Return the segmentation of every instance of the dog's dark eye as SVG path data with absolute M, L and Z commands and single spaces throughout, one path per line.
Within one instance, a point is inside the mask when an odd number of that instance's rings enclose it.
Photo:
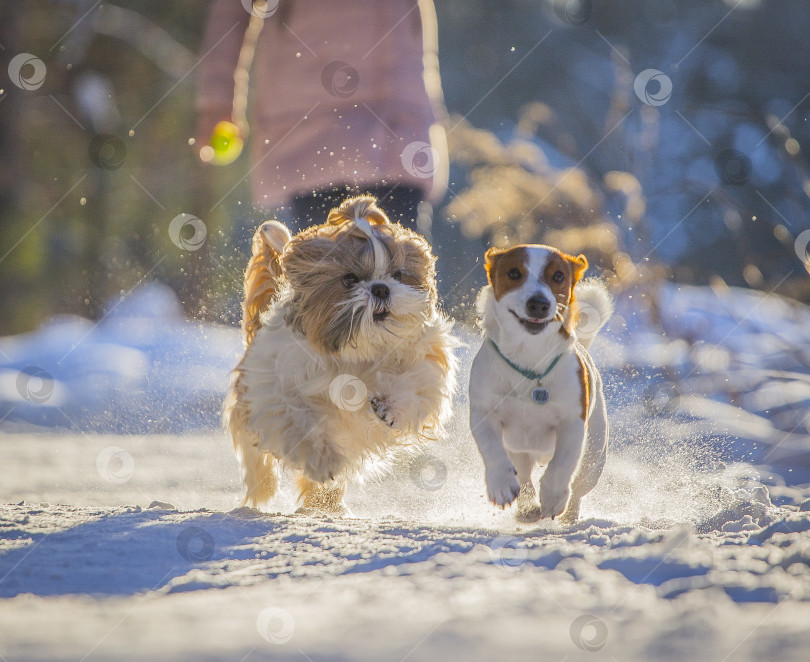
M 352 273 L 348 273 L 342 277 L 342 282 L 345 287 L 349 288 L 358 283 L 360 279 L 356 274 Z
M 553 275 L 551 279 L 555 282 L 560 283 L 564 281 L 565 280 L 565 276 L 562 271 L 557 270 Z
M 521 271 L 517 268 L 511 268 L 507 273 L 508 278 L 514 280 L 519 280 L 522 276 Z
M 391 278 L 398 282 L 401 282 L 402 280 L 403 275 L 401 270 L 397 270 L 391 273 Z

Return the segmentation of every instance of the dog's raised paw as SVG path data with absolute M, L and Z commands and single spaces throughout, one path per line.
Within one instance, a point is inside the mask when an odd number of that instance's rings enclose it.
M 326 446 L 311 454 L 305 466 L 304 471 L 305 475 L 313 481 L 323 484 L 335 479 L 341 472 L 344 466 L 344 457 L 334 449 L 329 446 Z
M 371 397 L 370 402 L 372 409 L 379 419 L 389 427 L 394 427 L 396 420 L 393 409 L 386 400 L 375 397 Z
M 489 500 L 494 504 L 503 508 L 507 505 L 511 504 L 518 496 L 520 492 L 520 486 L 517 480 L 515 468 L 510 465 L 499 470 L 486 472 L 486 480 L 488 491 Z

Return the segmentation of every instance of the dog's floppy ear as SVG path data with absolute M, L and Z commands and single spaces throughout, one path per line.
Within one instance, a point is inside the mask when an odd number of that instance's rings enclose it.
M 254 234 L 252 242 L 252 255 L 249 261 L 244 280 L 243 325 L 246 346 L 250 344 L 261 325 L 260 314 L 268 306 L 276 292 L 278 279 L 281 277 L 282 269 L 280 257 L 292 237 L 285 224 L 272 220 L 263 223 Z
M 278 221 L 271 220 L 263 223 L 259 228 L 262 238 L 276 253 L 281 254 L 287 244 L 291 239 L 291 234 L 288 228 L 283 224 Z M 254 242 L 257 240 L 254 237 Z
M 575 257 L 570 255 L 564 255 L 571 265 L 573 270 L 573 284 L 576 284 L 582 277 L 587 270 L 589 265 L 586 257 L 582 254 Z
M 575 287 L 586 271 L 588 267 L 588 262 L 585 256 L 582 254 L 575 256 L 564 253 L 561 255 L 570 264 L 572 271 L 572 277 L 571 288 L 569 292 L 568 310 L 564 314 L 563 330 L 569 335 L 573 333 L 573 330 L 579 317 L 579 304 L 576 298 Z
M 493 286 L 493 268 L 497 259 L 504 251 L 503 249 L 499 249 L 495 247 L 491 247 L 486 252 L 484 258 L 485 258 L 484 265 L 486 271 L 488 283 Z

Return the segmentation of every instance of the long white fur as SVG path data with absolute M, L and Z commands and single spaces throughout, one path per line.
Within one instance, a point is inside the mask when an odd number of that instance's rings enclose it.
M 372 226 L 368 219 L 360 215 L 358 208 L 355 212 L 354 224 L 369 238 L 373 246 L 375 266 L 374 273 L 375 277 L 379 276 L 384 272 L 385 258 L 385 250 L 382 244 L 375 234 Z
M 262 327 L 248 351 L 244 363 L 245 399 L 250 411 L 248 426 L 258 437 L 260 450 L 269 452 L 289 466 L 303 470 L 313 481 L 324 482 L 346 470 L 358 469 L 365 459 L 380 455 L 391 446 L 411 443 L 420 424 L 430 412 L 439 412 L 439 423 L 445 423 L 450 414 L 449 404 L 454 386 L 455 365 L 450 380 L 434 361 L 426 358 L 440 348 L 451 356 L 455 342 L 450 334 L 451 322 L 438 314 L 425 322 L 417 337 L 390 343 L 390 353 L 374 363 L 358 352 L 356 361 L 315 353 L 303 337 L 283 322 L 291 293 L 285 292 L 263 315 Z M 387 402 L 397 413 L 397 423 L 392 427 L 383 426 L 369 406 L 343 408 L 330 397 L 330 386 L 337 377 L 348 374 L 359 379 L 371 398 L 375 393 L 388 393 Z

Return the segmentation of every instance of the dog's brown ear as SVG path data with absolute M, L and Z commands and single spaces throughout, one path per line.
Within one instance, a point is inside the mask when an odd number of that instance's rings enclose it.
M 242 322 L 246 346 L 250 344 L 261 326 L 260 315 L 274 297 L 282 272 L 281 255 L 291 239 L 291 235 L 287 227 L 278 221 L 266 221 L 255 231 L 252 242 L 252 255 L 249 261 L 244 280 L 243 322 Z
M 573 270 L 573 284 L 576 284 L 582 277 L 587 270 L 589 265 L 586 257 L 582 254 L 575 257 L 570 255 L 565 255 L 566 259 L 570 262 Z
M 501 255 L 504 251 L 495 247 L 491 247 L 486 252 L 484 258 L 485 258 L 484 265 L 486 271 L 488 283 L 494 286 L 492 273 L 494 265 L 499 255 Z

